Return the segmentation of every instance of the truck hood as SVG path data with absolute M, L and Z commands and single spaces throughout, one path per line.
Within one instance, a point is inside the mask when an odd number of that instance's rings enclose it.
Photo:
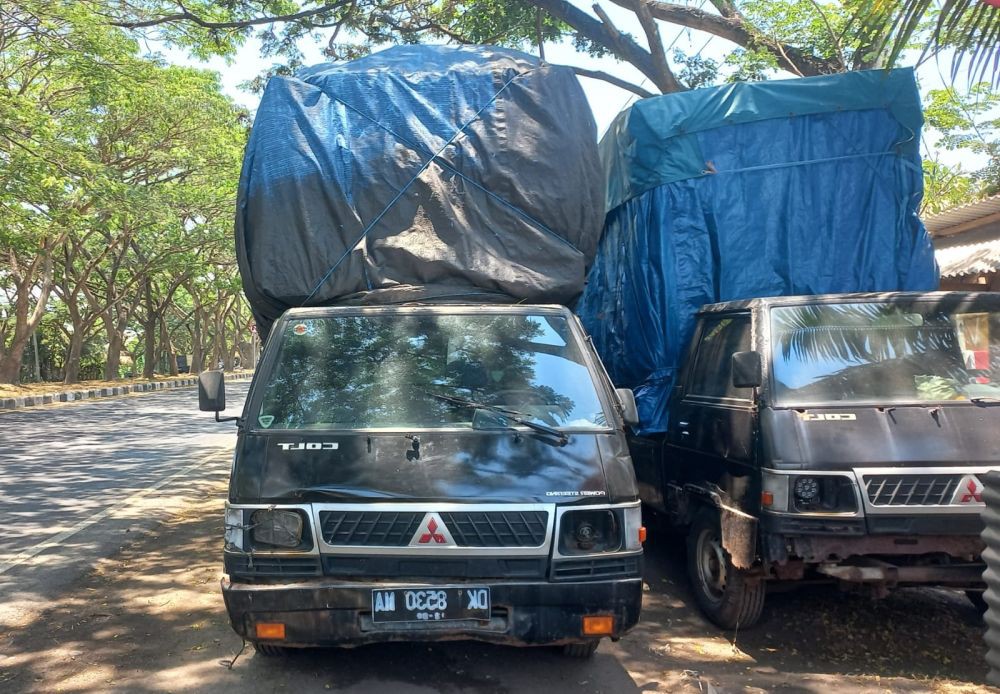
M 230 489 L 230 500 L 235 503 L 266 503 L 400 500 L 413 501 L 541 502 L 594 501 L 615 501 L 617 497 L 635 498 L 635 478 L 621 472 L 624 466 L 631 467 L 627 453 L 614 434 L 570 434 L 568 444 L 560 446 L 556 439 L 528 432 L 419 432 L 415 439 L 398 433 L 295 433 L 245 433 L 240 436 Z M 607 475 L 604 468 L 609 461 L 614 469 Z
M 775 410 L 766 407 L 761 413 L 763 466 L 790 469 L 844 470 L 862 467 L 943 467 L 1000 466 L 1000 406 L 978 406 L 963 404 L 935 406 L 903 406 L 879 408 L 867 406 L 830 407 Z

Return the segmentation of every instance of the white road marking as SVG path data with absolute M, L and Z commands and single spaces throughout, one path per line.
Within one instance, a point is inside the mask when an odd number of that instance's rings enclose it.
M 62 543 L 74 535 L 94 525 L 117 511 L 121 511 L 135 505 L 143 498 L 151 493 L 160 489 L 179 477 L 219 457 L 222 453 L 217 451 L 202 459 L 162 479 L 156 483 L 129 496 L 120 503 L 115 503 L 101 511 L 86 518 L 67 530 L 39 544 L 22 551 L 0 565 L 0 575 L 31 559 L 45 551 Z

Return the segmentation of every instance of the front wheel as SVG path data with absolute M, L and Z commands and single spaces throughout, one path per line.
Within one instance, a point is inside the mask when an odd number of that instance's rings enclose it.
M 723 548 L 719 513 L 714 509 L 706 508 L 697 514 L 689 530 L 687 538 L 687 569 L 697 603 L 708 619 L 718 626 L 727 629 L 749 628 L 759 620 L 763 610 L 765 589 L 764 581 L 751 579 L 745 570 L 738 569 L 732 563 L 729 553 Z

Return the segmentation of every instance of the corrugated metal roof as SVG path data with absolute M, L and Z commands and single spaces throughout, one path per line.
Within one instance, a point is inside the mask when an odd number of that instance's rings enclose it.
M 1000 269 L 1000 239 L 981 243 L 949 247 L 937 250 L 935 255 L 940 268 L 941 276 L 945 278 L 973 274 L 989 273 Z
M 950 209 L 924 219 L 925 226 L 932 235 L 948 228 L 994 214 L 1000 213 L 1000 194 L 989 198 Z

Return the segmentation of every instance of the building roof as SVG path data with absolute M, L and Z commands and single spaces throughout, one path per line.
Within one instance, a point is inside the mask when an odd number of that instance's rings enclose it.
M 990 273 L 1000 269 L 1000 238 L 989 241 L 938 249 L 935 255 L 940 268 L 941 277 L 946 278 L 966 275 Z
M 947 210 L 924 219 L 925 227 L 932 236 L 943 235 L 948 235 L 962 231 L 967 224 L 989 217 L 1000 214 L 1000 195 L 998 195 Z

